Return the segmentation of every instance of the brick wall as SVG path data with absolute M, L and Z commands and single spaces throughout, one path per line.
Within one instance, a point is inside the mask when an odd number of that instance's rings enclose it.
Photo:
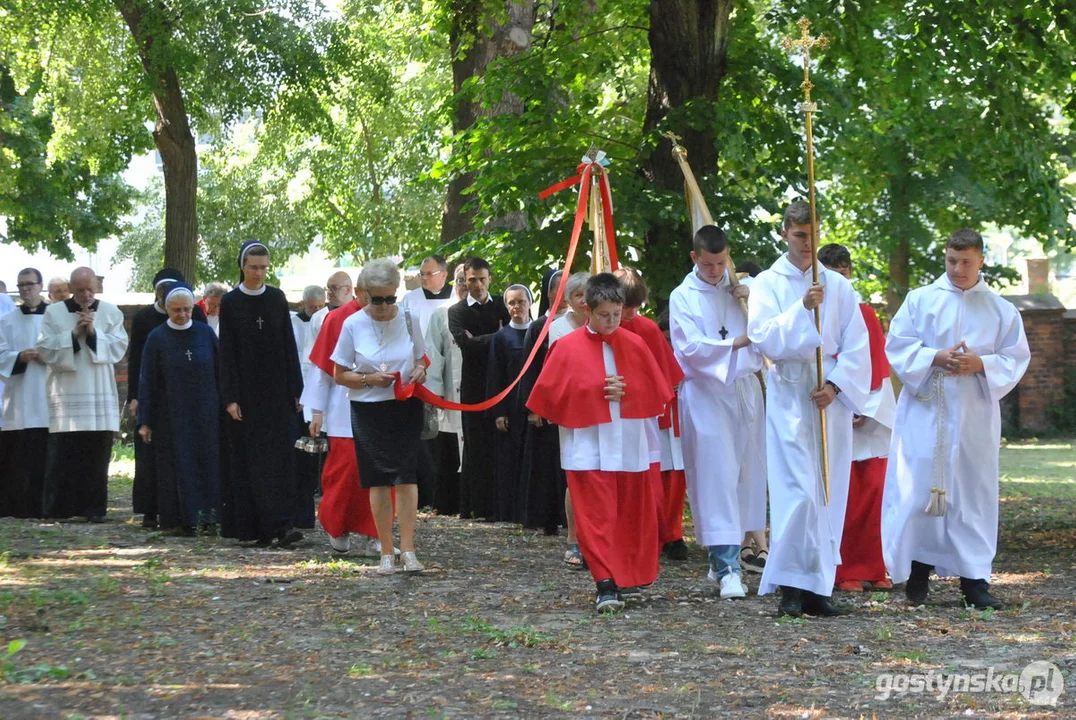
M 1053 294 L 1005 296 L 1021 313 L 1031 353 L 1028 369 L 1018 386 L 1002 403 L 1003 432 L 1010 433 L 1015 431 L 1038 432 L 1049 430 L 1051 426 L 1050 409 L 1063 400 L 1065 388 L 1065 365 L 1072 362 L 1071 353 L 1065 351 L 1066 332 L 1076 334 L 1076 329 L 1070 327 L 1068 331 L 1064 320 L 1065 308 Z

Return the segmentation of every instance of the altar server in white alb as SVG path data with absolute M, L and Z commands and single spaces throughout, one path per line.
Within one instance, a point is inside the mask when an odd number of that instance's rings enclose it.
M 670 296 L 670 333 L 675 356 L 685 375 L 679 394 L 684 467 L 698 543 L 708 548 L 710 563 L 708 579 L 719 582 L 722 599 L 745 596 L 739 557 L 741 540 L 746 531 L 766 530 L 766 482 L 764 400 L 756 373 L 762 366 L 762 357 L 747 335 L 747 320 L 738 301 L 749 296 L 748 286 L 730 284 L 728 269 L 729 248 L 725 232 L 709 224 L 696 233 L 691 257 L 695 267 Z
M 17 275 L 17 286 L 22 304 L 0 317 L 0 376 L 5 382 L 3 393 L 3 431 L 0 435 L 0 515 L 27 518 L 41 517 L 48 430 L 48 406 L 45 389 L 47 366 L 36 347 L 44 314 L 48 306 L 44 301 L 42 276 L 38 270 L 29 267 Z
M 964 602 L 977 608 L 1001 608 L 1003 604 L 991 596 L 988 585 L 996 549 L 998 517 L 998 461 L 1001 427 L 999 401 L 1015 387 L 1028 367 L 1030 354 L 1021 318 L 1013 305 L 987 288 L 980 272 L 984 262 L 982 237 L 974 230 L 956 230 L 947 242 L 945 258 L 946 273 L 928 286 L 911 291 L 891 323 L 886 349 L 891 366 L 904 384 L 898 403 L 883 500 L 882 537 L 884 558 L 893 582 L 906 582 L 908 600 L 918 605 L 927 599 L 929 574 L 935 569 L 939 576 L 959 576 Z
M 117 306 L 95 299 L 96 275 L 92 269 L 83 266 L 72 273 L 69 284 L 72 296 L 63 302 L 51 305 L 44 315 L 38 348 L 49 369 L 46 385 L 49 405 L 49 432 L 44 499 L 44 516 L 52 518 L 84 516 L 91 522 L 104 522 L 107 506 L 107 481 L 113 434 L 119 430 L 119 404 L 114 367 L 123 358 L 128 346 L 123 314 Z
M 771 512 L 771 547 L 759 589 L 760 596 L 781 588 L 780 615 L 840 615 L 830 601 L 839 554 L 851 465 L 853 413 L 862 413 L 870 392 L 870 359 L 867 333 L 854 289 L 843 276 L 819 266 L 819 286 L 812 286 L 811 209 L 806 203 L 794 202 L 785 211 L 782 233 L 789 251 L 753 281 L 749 303 L 748 338 L 774 363 L 767 373 L 767 455 Z M 825 504 L 821 470 L 819 408 L 827 409 L 830 505 Z M 816 349 L 822 345 L 824 388 L 817 390 Z M 816 330 L 813 310 L 820 306 L 823 332 Z

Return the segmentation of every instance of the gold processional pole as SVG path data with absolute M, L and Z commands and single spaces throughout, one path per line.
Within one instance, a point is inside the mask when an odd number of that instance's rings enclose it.
M 813 115 L 817 110 L 817 104 L 811 101 L 811 91 L 814 86 L 810 78 L 811 48 L 824 49 L 828 44 L 828 39 L 824 36 L 811 38 L 809 32 L 811 22 L 804 16 L 797 24 L 802 34 L 798 39 L 787 37 L 782 41 L 782 45 L 786 50 L 799 49 L 802 56 L 804 75 L 804 80 L 801 85 L 805 99 L 797 108 L 805 114 L 808 186 L 808 195 L 811 217 L 812 283 L 815 287 L 820 284 L 817 254 L 819 243 L 819 231 L 816 207 L 813 138 Z M 830 500 L 829 475 L 829 460 L 826 415 L 825 409 L 819 409 L 821 439 L 821 464 L 824 499 L 828 507 Z M 817 389 L 822 391 L 824 384 L 823 351 L 821 344 L 816 351 L 817 377 Z M 815 323 L 819 333 L 822 332 L 820 307 L 815 307 L 814 312 Z
M 687 159 L 688 151 L 678 143 L 681 137 L 670 131 L 665 133 L 672 143 L 672 155 L 677 162 L 684 176 L 685 195 L 692 226 L 692 236 L 703 226 L 714 224 L 712 216 L 705 202 L 703 195 Z M 740 284 L 735 271 L 735 264 L 730 255 L 727 263 L 730 283 L 734 288 Z M 739 303 L 745 315 L 749 313 L 746 299 L 739 297 Z
M 585 155 L 595 164 L 595 170 L 591 176 L 591 186 L 589 194 L 588 221 L 593 234 L 593 240 L 591 266 L 591 275 L 595 274 L 612 271 L 603 211 L 603 202 L 600 190 L 600 174 L 602 170 L 601 160 L 605 158 L 605 153 L 592 146 Z

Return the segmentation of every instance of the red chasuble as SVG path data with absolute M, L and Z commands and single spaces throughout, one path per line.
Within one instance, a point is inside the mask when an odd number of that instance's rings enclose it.
M 635 334 L 619 329 L 608 335 L 593 334 L 584 326 L 558 340 L 550 349 L 541 372 L 528 399 L 527 408 L 541 417 L 563 427 L 578 429 L 611 422 L 609 402 L 605 398 L 605 368 L 602 347 L 603 341 L 612 347 L 618 375 L 625 379 L 625 393 L 620 402 L 620 416 L 625 419 L 642 419 L 661 416 L 674 396 L 672 388 L 644 341 Z

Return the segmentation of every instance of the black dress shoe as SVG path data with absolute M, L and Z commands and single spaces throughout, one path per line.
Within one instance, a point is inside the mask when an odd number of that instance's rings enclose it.
M 802 610 L 804 614 L 815 616 L 828 617 L 834 617 L 842 615 L 846 613 L 832 603 L 829 597 L 822 596 L 812 592 L 804 591 L 802 594 Z
M 283 548 L 287 548 L 302 540 L 304 536 L 300 531 L 293 528 L 291 528 L 281 532 L 277 538 L 277 547 Z
M 801 617 L 803 613 L 802 594 L 801 590 L 797 588 L 786 586 L 781 586 L 781 599 L 779 603 L 778 613 L 778 617 Z
M 970 579 L 961 577 L 960 584 L 962 599 L 965 605 L 982 610 L 989 608 L 997 610 L 1003 609 L 1004 604 L 989 593 L 989 585 L 985 579 Z
M 687 560 L 689 551 L 687 546 L 683 539 L 679 539 L 665 544 L 663 549 L 665 555 L 668 559 L 680 561 Z
M 146 514 L 143 518 L 141 525 L 142 528 L 149 529 L 156 529 L 158 524 L 157 519 L 155 515 Z
M 923 604 L 926 600 L 929 593 L 929 577 L 934 568 L 931 566 L 913 560 L 911 566 L 911 573 L 906 583 L 905 590 L 905 594 L 908 601 L 912 604 L 917 606 Z

